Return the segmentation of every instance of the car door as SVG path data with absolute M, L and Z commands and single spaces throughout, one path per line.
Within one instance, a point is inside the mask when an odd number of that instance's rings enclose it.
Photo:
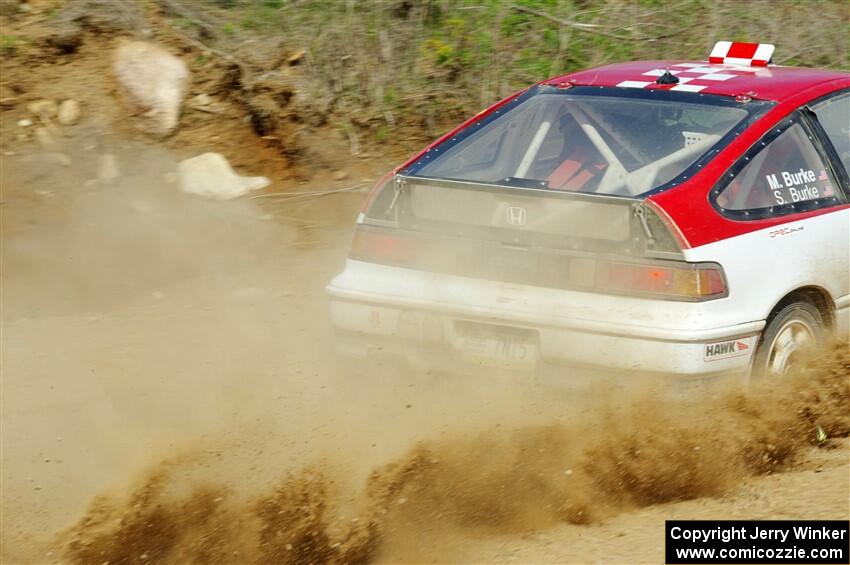
M 783 223 L 704 246 L 694 255 L 701 260 L 716 260 L 724 267 L 729 284 L 729 302 L 720 306 L 738 323 L 766 319 L 782 299 L 798 289 L 812 287 L 823 292 L 839 307 L 845 303 L 850 287 L 850 211 L 847 205 L 848 183 L 846 171 L 837 161 L 836 152 L 815 115 L 805 108 L 793 113 L 776 125 L 748 150 L 727 172 L 710 193 L 709 200 L 720 214 L 731 221 L 744 223 L 767 219 L 783 219 Z

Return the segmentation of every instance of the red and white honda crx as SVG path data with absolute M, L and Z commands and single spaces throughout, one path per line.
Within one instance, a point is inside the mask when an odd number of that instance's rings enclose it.
M 708 61 L 644 61 L 604 66 L 547 80 L 505 99 L 459 126 L 384 178 L 373 191 L 357 222 L 353 245 L 344 270 L 328 286 L 338 350 L 347 356 L 398 355 L 425 363 L 459 362 L 538 369 L 574 365 L 696 375 L 734 371 L 786 373 L 803 345 L 820 342 L 829 330 L 847 336 L 850 319 L 850 79 L 849 73 L 771 65 L 772 45 L 718 42 Z

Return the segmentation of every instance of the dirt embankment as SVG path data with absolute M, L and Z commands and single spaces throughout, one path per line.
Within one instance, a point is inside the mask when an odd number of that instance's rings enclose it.
M 223 153 L 237 169 L 266 172 L 273 182 L 269 192 L 289 189 L 298 182 L 336 177 L 357 178 L 370 168 L 377 146 L 330 122 L 334 104 L 310 87 L 302 50 L 273 34 L 259 35 L 226 53 L 204 43 L 214 31 L 202 20 L 195 20 L 183 13 L 192 6 L 165 0 L 149 3 L 78 0 L 58 5 L 46 0 L 30 0 L 25 11 L 8 8 L 19 3 L 10 0 L 2 18 L 2 78 L 0 82 L 0 121 L 4 133 L 0 145 L 4 151 L 14 151 L 22 145 L 38 143 L 57 151 L 71 136 L 65 128 L 57 128 L 55 116 L 39 116 L 28 107 L 34 102 L 74 99 L 82 108 L 81 126 L 110 130 L 123 137 L 140 138 L 139 117 L 123 100 L 112 67 L 115 48 L 124 40 L 148 41 L 162 46 L 185 62 L 190 76 L 178 128 L 161 143 L 183 158 L 209 151 Z M 381 147 L 381 153 L 399 157 L 415 146 L 398 138 L 394 144 Z M 40 128 L 49 131 L 49 142 L 39 132 Z
M 373 471 L 361 493 L 345 493 L 335 474 L 346 469 L 345 462 L 320 463 L 286 473 L 278 485 L 260 496 L 244 499 L 213 482 L 195 481 L 189 468 L 202 464 L 203 457 L 176 458 L 159 464 L 129 494 L 100 497 L 77 525 L 65 534 L 66 557 L 77 563 L 190 562 L 327 563 L 364 563 L 381 554 L 381 544 L 419 535 L 436 527 L 483 530 L 493 533 L 519 533 L 560 523 L 593 524 L 628 509 L 701 497 L 722 495 L 748 477 L 789 469 L 801 451 L 815 444 L 818 426 L 830 437 L 846 437 L 850 431 L 850 363 L 846 343 L 838 343 L 820 359 L 782 383 L 763 383 L 747 393 L 728 391 L 687 401 L 660 400 L 658 395 L 637 392 L 631 401 L 613 396 L 576 420 L 560 424 L 487 429 L 419 443 L 408 454 Z

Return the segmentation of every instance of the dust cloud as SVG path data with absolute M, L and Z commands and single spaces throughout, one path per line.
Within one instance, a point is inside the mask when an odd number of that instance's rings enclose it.
M 580 393 L 520 375 L 448 375 L 394 367 L 334 365 L 324 286 L 341 268 L 363 194 L 345 193 L 318 200 L 209 202 L 180 194 L 173 182 L 176 158 L 160 148 L 93 132 L 90 141 L 65 149 L 75 166 L 52 162 L 48 155 L 3 156 L 3 560 L 17 562 L 69 561 L 75 563 L 364 563 L 392 554 L 426 559 L 433 545 L 467 530 L 485 535 L 520 532 L 560 523 L 593 524 L 631 508 L 725 493 L 744 478 L 785 469 L 813 439 L 818 424 L 833 438 L 850 431 L 847 343 L 840 343 L 789 380 L 758 385 L 746 393 L 728 386 L 678 395 L 622 374 Z M 122 174 L 114 180 L 98 180 L 106 154 Z M 326 180 L 317 179 L 304 190 L 326 189 Z
M 65 534 L 66 556 L 75 563 L 192 562 L 320 563 L 363 563 L 379 556 L 382 544 L 404 545 L 406 539 L 441 535 L 437 526 L 512 533 L 562 522 L 588 524 L 629 508 L 722 494 L 748 476 L 774 472 L 790 464 L 801 448 L 815 443 L 815 428 L 820 425 L 831 437 L 848 435 L 850 428 L 847 343 L 836 343 L 820 360 L 814 360 L 785 381 L 759 384 L 748 391 L 718 391 L 706 398 L 676 402 L 645 391 L 629 400 L 592 401 L 595 410 L 576 421 L 506 428 L 500 426 L 418 442 L 407 454 L 379 467 L 370 474 L 362 492 L 345 492 L 338 474 L 346 472 L 345 461 L 319 463 L 287 472 L 278 484 L 262 495 L 242 500 L 237 494 L 193 475 L 203 458 L 174 459 L 156 465 L 127 496 L 109 496 L 98 499 L 79 522 Z

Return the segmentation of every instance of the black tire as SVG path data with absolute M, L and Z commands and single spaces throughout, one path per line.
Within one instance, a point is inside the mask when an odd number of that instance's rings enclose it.
M 823 344 L 824 320 L 818 309 L 811 303 L 802 301 L 791 303 L 783 307 L 769 319 L 758 348 L 753 367 L 753 374 L 757 377 L 769 377 L 782 376 L 792 370 L 802 348 Z

